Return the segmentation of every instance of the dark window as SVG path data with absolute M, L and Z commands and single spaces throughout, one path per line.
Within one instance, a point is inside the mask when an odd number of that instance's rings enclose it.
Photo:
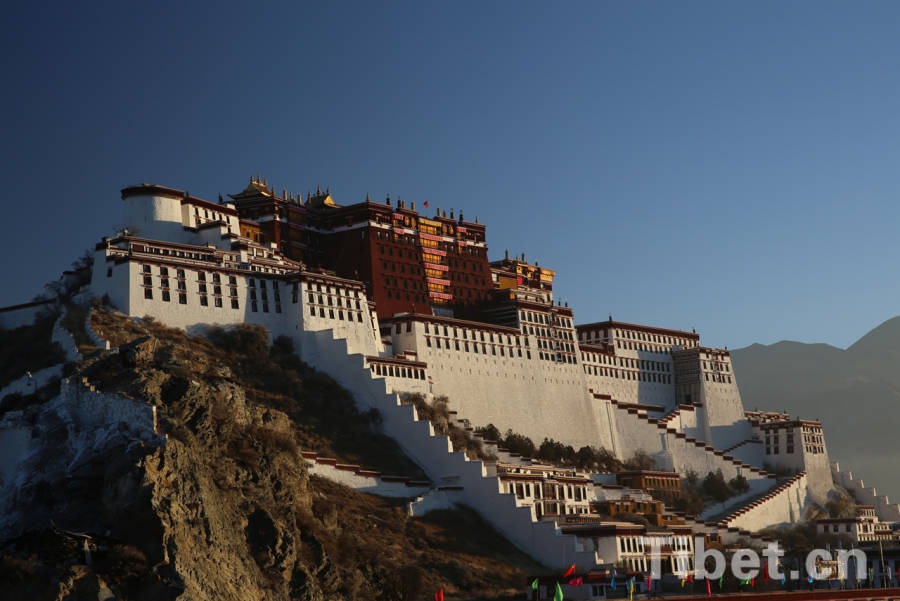
M 200 300 L 200 304 L 203 306 L 208 306 L 208 297 L 205 295 L 201 295 Z
M 168 290 L 167 289 L 162 291 L 162 299 L 165 303 L 170 301 L 170 294 Z
M 232 298 L 231 301 L 231 305 L 233 309 L 239 309 L 239 302 L 237 298 Z
M 187 295 L 184 293 L 179 293 L 179 304 L 187 304 Z
M 144 289 L 144 293 L 145 299 L 151 299 L 153 298 L 152 289 L 153 288 L 147 287 Z

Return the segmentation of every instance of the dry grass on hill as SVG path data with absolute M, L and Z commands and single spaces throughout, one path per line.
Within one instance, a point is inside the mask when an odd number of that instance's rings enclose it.
M 430 598 L 438 588 L 443 588 L 447 598 L 471 599 L 512 597 L 525 589 L 530 575 L 547 573 L 545 569 L 516 548 L 472 510 L 466 508 L 434 511 L 421 518 L 408 518 L 405 502 L 360 493 L 313 475 L 310 479 L 310 488 L 314 495 L 313 513 L 324 526 L 339 526 L 340 534 L 330 539 L 331 548 L 326 548 L 330 556 L 354 565 L 366 564 L 378 557 L 395 565 L 421 571 L 421 593 L 411 598 Z
M 265 329 L 260 326 L 242 325 L 227 329 L 211 328 L 205 337 L 188 335 L 185 331 L 167 327 L 151 319 L 134 320 L 105 308 L 99 308 L 92 314 L 92 324 L 99 335 L 109 340 L 112 346 L 119 346 L 150 336 L 158 347 L 155 352 L 190 378 L 202 378 L 209 381 L 225 379 L 242 387 L 248 400 L 286 413 L 294 424 L 297 443 L 301 448 L 389 474 L 424 479 L 425 475 L 419 467 L 405 456 L 393 440 L 376 431 L 380 417 L 376 411 L 358 412 L 351 395 L 329 376 L 302 363 L 294 354 L 289 340 L 280 338 L 270 347 Z M 114 390 L 134 396 L 133 378 L 115 370 L 98 367 L 103 373 L 88 374 L 93 382 L 96 378 L 104 390 Z

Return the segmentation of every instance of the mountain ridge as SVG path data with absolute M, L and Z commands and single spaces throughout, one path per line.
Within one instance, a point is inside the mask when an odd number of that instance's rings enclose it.
M 757 343 L 730 351 L 745 407 L 782 407 L 796 417 L 823 420 L 830 460 L 848 466 L 869 485 L 900 500 L 900 467 L 894 466 L 892 442 L 900 419 L 894 417 L 900 403 L 900 315 L 883 321 L 845 349 L 822 343 L 808 343 L 784 340 L 768 345 Z M 865 439 L 866 445 L 857 444 Z

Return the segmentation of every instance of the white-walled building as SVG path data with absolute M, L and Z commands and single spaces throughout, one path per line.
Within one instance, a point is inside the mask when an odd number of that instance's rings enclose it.
M 576 326 L 573 309 L 554 300 L 553 271 L 515 258 L 493 262 L 486 274 L 485 226 L 441 216 L 428 220 L 403 205 L 364 203 L 343 208 L 321 192 L 304 204 L 286 194 L 280 198 L 257 180 L 232 202 L 212 203 L 164 186 L 136 185 L 123 190 L 125 228 L 97 245 L 91 287 L 95 294 L 129 315 L 153 317 L 164 323 L 196 332 L 211 324 L 255 323 L 265 326 L 273 336 L 289 336 L 302 359 L 304 334 L 318 331 L 345 342 L 347 355 L 357 355 L 372 376 L 383 379 L 391 391 L 448 396 L 452 409 L 476 427 L 492 423 L 502 431 L 510 429 L 540 442 L 545 436 L 578 448 L 585 445 L 608 448 L 623 460 L 638 450 L 649 452 L 661 469 L 708 471 L 722 469 L 727 478 L 743 473 L 756 493 L 775 483 L 761 468 L 773 455 L 763 455 L 762 434 L 777 427 L 745 414 L 727 350 L 703 347 L 697 333 L 612 321 Z M 819 500 L 833 486 L 820 424 L 816 432 L 794 431 L 798 441 L 791 452 L 780 452 L 773 465 L 791 467 L 818 479 L 810 488 Z M 397 306 L 410 304 L 414 310 L 379 316 L 372 289 Z M 415 299 L 428 297 L 435 303 L 426 313 L 415 312 Z M 454 313 L 453 295 L 472 297 Z M 268 242 L 265 231 L 283 231 L 286 238 Z M 316 263 L 341 266 L 342 277 Z M 423 276 L 429 290 L 420 290 L 414 278 Z

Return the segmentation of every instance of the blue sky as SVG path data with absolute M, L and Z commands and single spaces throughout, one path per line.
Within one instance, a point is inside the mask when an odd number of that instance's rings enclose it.
M 900 313 L 900 280 L 891 267 L 900 255 L 898 161 L 900 146 L 900 4 L 804 2 L 431 3 L 246 4 L 14 3 L 4 11 L 3 214 L 1 306 L 25 301 L 121 220 L 120 188 L 143 180 L 185 189 L 208 199 L 240 190 L 257 170 L 274 185 L 294 192 L 330 186 L 338 203 L 397 197 L 463 212 L 487 224 L 492 258 L 500 258 L 506 248 L 558 270 L 557 294 L 575 308 L 577 322 L 617 319 L 700 331 L 706 344 L 735 347 L 790 338 L 845 346 L 882 321 Z

